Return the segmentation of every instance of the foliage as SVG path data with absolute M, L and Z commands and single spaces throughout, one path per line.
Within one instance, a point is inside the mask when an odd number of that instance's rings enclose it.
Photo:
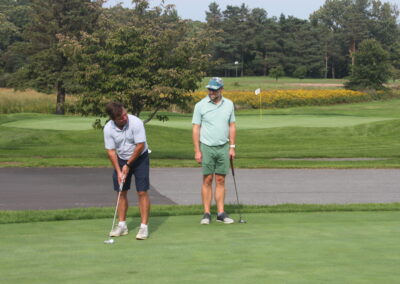
M 285 76 L 285 73 L 283 67 L 279 65 L 279 66 L 276 67 L 271 69 L 269 75 L 274 78 L 275 78 L 277 82 L 279 78 Z
M 304 79 L 307 75 L 307 67 L 303 66 L 298 67 L 293 73 L 293 76 L 300 79 Z
M 353 74 L 348 82 L 345 84 L 346 88 L 353 89 L 376 89 L 374 90 L 384 89 L 384 83 L 387 83 L 391 76 L 389 60 L 389 55 L 376 40 L 366 40 L 361 43 L 359 50 L 355 55 L 355 65 L 353 69 Z
M 263 108 L 283 108 L 300 106 L 323 105 L 329 105 L 347 103 L 365 102 L 374 100 L 387 99 L 392 97 L 395 95 L 381 91 L 374 93 L 370 93 L 348 90 L 336 89 L 338 90 L 273 90 L 263 91 L 261 94 L 261 102 Z M 242 109 L 247 108 L 259 108 L 259 97 L 254 95 L 254 92 L 244 91 L 224 91 L 223 96 L 232 100 L 238 108 Z M 205 92 L 196 92 L 192 94 L 194 101 L 198 101 L 205 97 L 208 94 Z
M 67 92 L 76 92 L 78 87 L 74 82 L 73 75 L 75 71 L 74 67 L 69 58 L 64 55 L 59 48 L 59 38 L 63 36 L 68 36 L 77 40 L 81 37 L 81 32 L 85 31 L 89 33 L 95 29 L 97 20 L 101 12 L 102 1 L 78 0 L 65 0 L 61 1 L 51 0 L 33 0 L 30 5 L 32 12 L 32 20 L 27 26 L 24 31 L 24 38 L 27 42 L 23 49 L 18 49 L 15 51 L 21 51 L 26 58 L 26 62 L 14 75 L 10 85 L 19 88 L 33 88 L 39 91 L 49 93 L 53 92 L 57 89 L 57 97 L 56 114 L 64 114 L 65 97 Z
M 168 108 L 172 103 L 184 108 L 188 103 L 191 97 L 183 96 L 186 92 L 195 90 L 203 77 L 208 58 L 204 51 L 210 34 L 204 31 L 199 32 L 194 35 L 188 35 L 188 25 L 177 17 L 174 10 L 157 8 L 149 11 L 147 1 L 136 1 L 136 7 L 132 15 L 131 22 L 121 26 L 117 23 L 110 23 L 114 28 L 110 30 L 105 28 L 91 35 L 87 35 L 79 42 L 67 38 L 64 43 L 64 50 L 66 55 L 71 54 L 77 63 L 79 80 L 85 89 L 81 97 L 81 110 L 84 115 L 93 115 L 100 116 L 105 115 L 104 107 L 107 102 L 114 100 L 122 102 L 132 114 L 139 116 L 144 109 L 153 111 L 146 122 L 152 119 L 160 109 Z M 107 21 L 102 25 L 107 26 Z

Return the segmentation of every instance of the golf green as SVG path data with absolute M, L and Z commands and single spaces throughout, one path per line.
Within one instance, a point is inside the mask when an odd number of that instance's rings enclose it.
M 21 120 L 16 121 L 3 124 L 3 126 L 10 127 L 23 128 L 36 129 L 59 130 L 86 130 L 93 129 L 92 125 L 96 118 L 91 117 L 71 116 L 46 115 L 46 116 Z M 103 123 L 105 120 L 103 118 Z
M 112 246 L 103 244 L 112 219 L 76 221 L 66 221 L 0 225 L 2 233 L 0 248 L 0 274 L 3 283 L 189 283 L 397 283 L 400 278 L 400 225 L 400 212 L 335 212 L 331 213 L 245 214 L 248 224 L 237 224 L 227 225 L 214 222 L 208 226 L 199 225 L 199 216 L 155 217 L 151 219 L 150 239 L 146 241 L 135 241 L 138 219 L 129 219 L 130 235 L 118 238 Z
M 394 118 L 374 117 L 351 116 L 335 115 L 278 115 L 274 114 L 274 115 L 265 114 L 261 116 L 257 115 L 237 115 L 236 122 L 238 129 L 259 129 L 285 127 L 344 127 L 387 120 L 391 120 Z M 177 119 L 172 119 L 166 122 L 163 122 L 156 120 L 149 121 L 149 125 L 156 125 L 177 128 L 186 129 L 191 128 L 191 119 L 185 118 L 181 118 Z
M 274 115 L 265 114 L 261 116 L 255 115 L 241 115 L 237 114 L 237 127 L 242 130 L 249 129 L 258 129 L 284 127 L 343 127 L 369 123 L 388 120 L 392 120 L 395 118 L 379 117 L 369 117 L 341 115 L 282 115 L 272 114 Z M 59 130 L 87 130 L 92 129 L 92 124 L 96 118 L 90 117 L 66 116 L 62 117 L 53 115 L 55 116 L 49 116 L 19 120 L 2 124 L 2 126 L 10 127 L 36 129 Z M 191 116 L 171 116 L 169 120 L 165 122 L 160 121 L 156 119 L 151 120 L 148 125 L 153 125 L 184 129 L 191 129 Z

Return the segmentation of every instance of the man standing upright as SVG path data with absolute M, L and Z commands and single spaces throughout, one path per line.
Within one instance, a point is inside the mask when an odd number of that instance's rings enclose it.
M 227 214 L 224 209 L 225 191 L 225 177 L 229 170 L 229 159 L 235 158 L 235 144 L 236 130 L 234 108 L 233 102 L 226 98 L 222 97 L 223 86 L 223 82 L 221 78 L 215 77 L 211 79 L 206 87 L 209 91 L 209 95 L 196 104 L 193 115 L 192 124 L 192 134 L 195 156 L 195 160 L 202 165 L 203 180 L 201 192 L 204 211 L 200 224 L 210 224 L 211 220 L 212 186 L 214 175 L 216 184 L 215 193 L 215 200 L 217 207 L 217 221 L 229 224 L 235 222 Z
M 149 164 L 148 149 L 145 131 L 143 123 L 137 116 L 129 115 L 121 103 L 111 102 L 106 105 L 106 111 L 111 120 L 104 126 L 104 136 L 105 146 L 109 158 L 114 168 L 113 177 L 114 190 L 119 192 L 119 184 L 123 183 L 122 191 L 120 194 L 120 201 L 118 205 L 118 211 L 119 223 L 110 233 L 111 238 L 129 234 L 126 222 L 126 217 L 128 209 L 128 202 L 127 193 L 131 186 L 131 179 L 134 174 L 139 206 L 141 217 L 141 223 L 139 231 L 136 236 L 136 240 L 144 240 L 148 238 L 148 224 L 150 205 L 150 200 L 147 191 L 150 187 L 149 176 Z

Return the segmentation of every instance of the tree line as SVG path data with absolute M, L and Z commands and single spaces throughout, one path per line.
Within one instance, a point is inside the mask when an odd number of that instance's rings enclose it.
M 390 54 L 390 58 L 393 68 L 400 69 L 400 27 L 398 23 L 399 12 L 397 7 L 389 3 L 373 0 L 327 0 L 321 8 L 311 14 L 308 20 L 299 19 L 291 16 L 269 17 L 266 10 L 260 8 L 250 9 L 244 4 L 240 6 L 228 6 L 222 11 L 216 2 L 210 4 L 209 9 L 206 13 L 207 25 L 218 31 L 219 38 L 215 39 L 210 50 L 215 63 L 211 71 L 226 76 L 236 76 L 236 68 L 240 68 L 240 75 L 266 75 L 277 68 L 282 69 L 287 76 L 321 78 L 341 78 L 351 75 L 355 53 L 363 40 L 374 39 Z
M 161 109 L 173 104 L 185 108 L 190 100 L 184 93 L 195 90 L 204 76 L 230 76 L 261 75 L 321 78 L 343 78 L 363 69 L 357 68 L 356 54 L 363 41 L 373 39 L 373 50 L 386 53 L 381 56 L 392 70 L 391 75 L 398 74 L 400 69 L 400 27 L 398 21 L 399 11 L 395 5 L 375 0 L 329 0 L 306 21 L 291 16 L 269 17 L 266 10 L 259 8 L 250 9 L 244 4 L 237 6 L 228 5 L 223 12 L 216 2 L 210 4 L 206 16 L 206 22 L 182 20 L 172 5 L 163 4 L 151 9 L 147 0 L 133 0 L 133 8 L 118 6 L 105 9 L 103 0 L 0 0 L 0 87 L 31 88 L 48 93 L 57 92 L 57 114 L 64 114 L 65 94 L 80 94 L 79 111 L 84 114 L 103 115 L 103 104 L 111 99 L 117 99 L 128 105 L 131 112 L 138 115 L 145 109 L 153 109 L 150 119 Z M 158 115 L 159 120 L 167 118 Z

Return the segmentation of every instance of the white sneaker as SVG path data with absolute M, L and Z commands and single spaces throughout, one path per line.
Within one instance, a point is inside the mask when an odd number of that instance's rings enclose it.
M 148 228 L 139 228 L 139 230 L 136 236 L 136 239 L 139 240 L 143 240 L 147 239 L 149 235 L 148 230 Z
M 110 233 L 109 235 L 110 237 L 114 237 L 123 236 L 128 234 L 128 230 L 127 226 L 121 226 L 117 225 Z
M 234 220 L 230 218 L 229 219 L 228 213 L 227 215 L 224 211 L 223 213 L 217 216 L 217 222 L 222 222 L 226 224 L 230 224 L 234 223 Z
M 208 213 L 204 213 L 204 214 L 200 222 L 201 225 L 206 225 L 210 224 L 211 220 L 211 215 Z

